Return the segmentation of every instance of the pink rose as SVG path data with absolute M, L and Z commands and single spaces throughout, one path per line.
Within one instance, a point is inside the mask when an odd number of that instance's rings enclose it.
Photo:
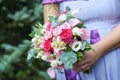
M 52 34 L 51 31 L 46 31 L 44 35 L 44 39 L 47 40 L 51 38 L 52 38 Z
M 72 30 L 70 29 L 63 29 L 60 35 L 61 38 L 67 45 L 73 38 Z
M 86 28 L 81 28 L 81 32 L 82 32 L 81 36 L 80 36 L 82 40 L 86 40 L 90 37 L 89 36 L 88 32 Z
M 54 50 L 53 49 L 51 45 L 52 40 L 50 39 L 47 40 L 46 39 L 43 45 L 43 49 L 45 52 L 50 51 Z

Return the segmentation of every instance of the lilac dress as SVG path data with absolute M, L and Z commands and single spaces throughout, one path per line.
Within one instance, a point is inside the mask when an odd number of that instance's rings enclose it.
M 61 10 L 62 12 L 65 8 L 65 6 L 68 6 L 72 8 L 70 9 L 75 9 L 80 8 L 81 10 L 77 16 L 83 19 L 84 21 L 86 26 L 89 31 L 90 35 L 90 39 L 89 37 L 88 41 L 93 44 L 94 43 L 105 37 L 108 33 L 110 33 L 112 29 L 117 26 L 120 22 L 120 0 L 69 0 L 71 1 L 65 0 L 49 0 L 46 2 L 47 0 L 46 0 L 42 2 L 45 3 L 49 3 L 49 1 L 61 2 L 59 4 L 60 11 Z M 82 72 L 76 73 L 74 79 L 66 79 L 66 77 L 71 76 L 73 76 L 75 72 L 71 70 L 69 73 L 69 74 L 66 75 L 66 72 L 63 68 L 63 73 L 59 73 L 56 69 L 56 76 L 57 80 L 120 80 L 120 48 L 118 48 L 111 51 L 105 55 L 93 66 L 92 70 L 89 74 L 85 74 Z

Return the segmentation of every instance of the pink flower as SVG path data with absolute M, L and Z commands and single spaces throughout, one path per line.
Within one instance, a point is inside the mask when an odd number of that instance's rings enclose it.
M 46 26 L 46 30 L 49 31 L 50 31 L 51 27 L 51 22 L 49 22 L 45 24 Z
M 59 58 L 60 58 L 60 55 L 64 52 L 61 50 L 58 52 L 56 57 Z
M 35 43 L 33 43 L 34 48 L 39 48 L 39 45 Z
M 46 52 L 54 50 L 53 49 L 51 46 L 51 44 L 52 40 L 50 39 L 46 40 L 45 41 L 43 44 L 43 50 Z
M 59 36 L 61 33 L 63 28 L 64 29 L 71 29 L 71 26 L 66 22 L 63 23 L 63 24 L 53 29 L 53 36 Z
M 79 24 L 82 24 L 82 22 L 75 18 L 73 18 L 69 20 L 68 23 L 73 27 L 74 27 Z
M 61 38 L 67 45 L 73 38 L 72 30 L 70 29 L 62 29 L 62 31 L 60 35 Z
M 55 79 L 55 73 L 54 68 L 50 67 L 52 68 L 48 68 L 47 72 L 51 79 Z
M 61 31 L 62 31 L 60 27 L 59 29 L 59 26 L 53 29 L 53 36 L 55 36 L 55 37 L 59 35 L 60 35 Z
M 47 57 L 51 56 L 50 55 L 50 52 L 44 51 L 44 55 Z
M 86 40 L 90 37 L 89 36 L 88 32 L 86 28 L 81 28 L 81 32 L 82 32 L 81 36 L 80 36 L 82 40 Z
M 47 40 L 51 38 L 52 38 L 52 33 L 50 31 L 46 31 L 44 35 L 44 39 Z
M 54 48 L 54 53 L 55 53 L 57 58 L 61 57 L 59 56 L 64 52 L 59 48 Z
M 71 25 L 69 23 L 65 22 L 58 28 L 65 29 L 71 29 Z
M 56 16 L 60 16 L 60 15 L 68 13 L 68 10 L 66 10 L 61 13 Z

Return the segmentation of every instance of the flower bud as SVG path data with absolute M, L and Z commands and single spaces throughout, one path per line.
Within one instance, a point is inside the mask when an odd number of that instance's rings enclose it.
M 58 20 L 60 23 L 65 21 L 67 18 L 65 14 L 63 14 L 59 16 Z

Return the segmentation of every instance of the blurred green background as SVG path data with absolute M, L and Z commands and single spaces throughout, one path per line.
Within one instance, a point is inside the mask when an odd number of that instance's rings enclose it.
M 36 59 L 32 59 L 29 61 L 27 61 L 27 53 L 30 48 L 30 43 L 31 37 L 28 36 L 29 34 L 32 30 L 32 25 L 33 25 L 37 22 L 43 23 L 43 7 L 41 3 L 42 0 L 0 0 L 0 80 L 49 80 L 49 76 L 47 75 L 46 71 L 49 66 L 46 63 Z

